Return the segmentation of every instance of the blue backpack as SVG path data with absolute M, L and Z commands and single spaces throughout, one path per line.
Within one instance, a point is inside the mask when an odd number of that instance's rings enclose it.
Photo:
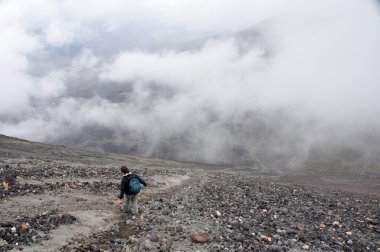
M 132 178 L 129 183 L 129 191 L 132 193 L 139 193 L 140 191 L 140 181 L 136 178 Z

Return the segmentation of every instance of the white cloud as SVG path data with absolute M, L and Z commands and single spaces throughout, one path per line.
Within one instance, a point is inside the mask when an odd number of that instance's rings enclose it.
M 77 57 L 73 58 L 71 63 L 70 70 L 70 75 L 74 77 L 76 77 L 81 74 L 81 72 L 91 69 L 96 69 L 96 68 L 100 62 L 99 60 L 90 49 L 86 48 L 84 48 L 80 54 Z
M 34 98 L 45 100 L 58 97 L 60 95 L 64 92 L 65 88 L 65 78 L 64 76 L 65 72 L 61 71 L 54 71 L 56 72 L 51 72 L 47 75 L 35 80 L 35 83 L 32 90 L 30 91 L 30 95 Z
M 31 36 L 30 36 L 17 25 L 5 24 L 0 24 L 0 37 L 2 38 L 0 42 L 0 80 L 1 78 L 0 86 L 1 90 L 0 95 L 0 114 L 6 114 L 17 113 L 18 110 L 25 109 L 27 105 L 28 92 L 32 83 L 26 72 L 29 65 L 26 55 L 35 51 L 39 48 L 37 40 Z
M 45 30 L 45 40 L 48 45 L 55 46 L 61 46 L 67 44 L 69 44 L 74 41 L 76 34 L 80 33 L 80 30 L 78 28 L 79 25 L 74 23 L 69 23 L 56 20 L 54 20 L 50 22 Z
M 256 112 L 269 115 L 258 119 L 269 125 L 275 121 L 271 116 L 281 109 L 286 110 L 292 120 L 287 129 L 272 130 L 283 140 L 282 136 L 313 119 L 315 124 L 338 129 L 344 126 L 348 135 L 369 125 L 373 127 L 379 125 L 378 116 L 380 112 L 380 77 L 378 69 L 380 61 L 380 16 L 376 1 L 332 0 L 289 1 L 235 0 L 132 1 L 113 0 L 109 1 L 39 0 L 28 1 L 6 0 L 0 2 L 0 80 L 0 118 L 15 115 L 18 122 L 4 121 L 0 123 L 0 130 L 5 133 L 38 140 L 57 139 L 70 128 L 74 132 L 92 125 L 112 129 L 122 135 L 126 131 L 137 131 L 142 139 L 153 139 L 151 145 L 143 151 L 153 155 L 162 142 L 178 135 L 190 134 L 188 148 L 182 149 L 178 155 L 195 157 L 208 150 L 209 160 L 217 159 L 223 145 L 244 143 L 251 152 L 258 151 L 261 141 L 240 135 L 226 126 L 229 121 L 248 128 L 240 129 L 248 136 L 254 135 L 244 121 L 246 114 Z M 179 51 L 175 44 L 189 37 L 201 39 L 206 35 L 226 35 L 207 39 L 202 46 L 182 45 Z M 261 37 L 240 37 L 235 33 L 252 26 Z M 127 51 L 122 43 L 136 40 L 145 42 Z M 109 50 L 110 54 L 98 55 L 95 47 L 114 47 Z M 144 49 L 157 43 L 168 49 L 157 51 Z M 185 34 L 173 42 L 173 34 Z M 250 46 L 253 39 L 260 39 L 254 46 Z M 140 31 L 142 22 L 149 27 Z M 41 125 L 45 125 L 44 132 L 40 131 Z M 122 40 L 118 45 L 114 40 Z
M 180 52 L 172 51 L 163 52 L 158 54 L 139 52 L 125 52 L 120 54 L 113 63 L 106 65 L 100 75 L 103 80 L 109 80 L 121 82 L 144 83 L 156 83 L 161 86 L 167 86 L 188 94 L 190 96 L 201 97 L 205 101 L 209 99 L 215 105 L 223 108 L 228 104 L 239 107 L 252 105 L 256 101 L 248 99 L 250 95 L 255 95 L 263 84 L 257 77 L 260 73 L 268 60 L 262 57 L 262 49 L 258 48 L 254 48 L 250 51 L 242 55 L 234 39 L 223 40 L 219 41 L 214 40 L 210 41 L 200 50 Z M 252 93 L 246 93 L 249 89 L 256 91 Z M 240 103 L 236 103 L 240 98 Z

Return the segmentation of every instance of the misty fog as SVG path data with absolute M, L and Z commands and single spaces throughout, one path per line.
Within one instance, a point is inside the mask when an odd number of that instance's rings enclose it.
M 316 162 L 329 168 L 331 164 L 358 169 L 379 169 L 380 139 L 380 9 L 377 1 L 299 1 L 231 1 L 183 1 L 176 3 L 169 1 L 107 1 L 58 1 L 36 0 L 21 4 L 17 1 L 3 0 L 0 4 L 0 67 L 1 90 L 0 95 L 0 133 L 25 139 L 112 152 L 117 152 L 195 162 L 231 164 L 278 170 L 303 167 L 307 163 Z

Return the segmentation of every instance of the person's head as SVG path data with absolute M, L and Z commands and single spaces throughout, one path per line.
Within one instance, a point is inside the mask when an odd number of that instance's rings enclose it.
M 119 169 L 124 173 L 122 174 L 128 174 L 129 172 L 129 170 L 127 166 L 123 166 Z

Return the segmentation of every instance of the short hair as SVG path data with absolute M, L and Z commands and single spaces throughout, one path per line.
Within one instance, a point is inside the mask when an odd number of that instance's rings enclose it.
M 129 173 L 129 170 L 127 166 L 123 166 L 119 169 L 125 174 Z

